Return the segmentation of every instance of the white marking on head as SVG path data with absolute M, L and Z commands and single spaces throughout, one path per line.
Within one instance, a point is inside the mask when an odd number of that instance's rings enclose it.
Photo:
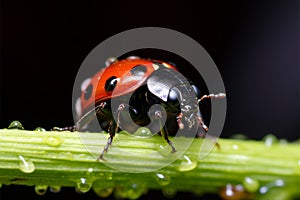
M 113 57 L 108 58 L 105 62 L 105 65 L 106 67 L 110 65 L 114 62 L 117 61 L 117 58 Z

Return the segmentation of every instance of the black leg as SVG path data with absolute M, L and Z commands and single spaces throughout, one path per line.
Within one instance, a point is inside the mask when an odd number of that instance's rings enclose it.
M 120 115 L 123 110 L 124 110 L 125 106 L 124 104 L 120 104 L 117 110 L 117 122 L 114 121 L 116 120 L 112 120 L 110 123 L 108 131 L 109 135 L 108 141 L 107 142 L 99 157 L 97 158 L 98 162 L 100 160 L 105 160 L 104 158 L 104 154 L 108 151 L 109 147 L 110 146 L 111 146 L 113 139 L 115 135 L 118 131 L 120 123 Z
M 155 114 L 155 116 L 158 120 L 160 124 L 160 130 L 161 134 L 170 146 L 172 149 L 171 153 L 175 153 L 176 151 L 176 150 L 172 142 L 169 138 L 168 130 L 167 129 L 165 125 L 164 123 L 163 125 L 163 119 L 160 111 L 156 111 Z
M 105 146 L 101 153 L 97 159 L 98 161 L 101 160 L 106 160 L 104 159 L 104 155 L 108 150 L 110 145 L 111 147 L 112 143 L 114 137 L 117 130 L 117 124 L 113 119 L 110 123 L 109 130 L 108 129 L 109 137 Z

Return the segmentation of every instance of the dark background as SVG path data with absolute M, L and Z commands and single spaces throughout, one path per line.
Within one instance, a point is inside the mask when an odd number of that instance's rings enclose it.
M 104 1 L 75 2 L 71 1 L 39 1 L 35 2 L 8 0 L 1 0 L 1 21 L 0 114 L 0 128 L 6 128 L 12 120 L 20 120 L 25 128 L 31 130 L 39 126 L 49 129 L 55 126 L 68 126 L 73 123 L 72 110 L 72 90 L 77 71 L 87 54 L 98 44 L 109 37 L 122 31 L 143 26 L 155 26 L 173 29 L 181 32 L 191 37 L 201 44 L 211 56 L 221 72 L 226 88 L 228 104 L 227 117 L 222 137 L 228 137 L 233 134 L 242 133 L 254 139 L 260 139 L 265 135 L 271 133 L 279 137 L 294 140 L 299 139 L 300 119 L 300 82 L 299 78 L 300 72 L 300 1 L 208 1 L 201 1 L 197 4 L 191 1 L 183 1 L 179 3 L 172 1 L 122 1 L 111 3 Z M 9 187 L 3 186 L 0 192 L 0 199 L 11 199 L 20 194 L 24 197 L 38 198 L 33 191 L 25 187 Z M 75 199 L 94 197 L 92 193 L 80 195 L 66 189 L 58 194 L 48 194 L 48 198 L 57 199 L 65 197 Z M 150 194 L 161 196 L 159 192 L 150 192 Z

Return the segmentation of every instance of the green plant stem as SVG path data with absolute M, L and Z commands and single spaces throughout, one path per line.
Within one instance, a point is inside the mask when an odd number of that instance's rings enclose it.
M 287 199 L 299 194 L 300 174 L 300 143 L 290 143 L 262 141 L 227 139 L 218 139 L 220 148 L 215 148 L 203 159 L 199 159 L 199 152 L 203 139 L 199 138 L 193 140 L 192 144 L 179 159 L 161 168 L 160 166 L 174 156 L 169 153 L 170 149 L 167 145 L 160 154 L 155 151 L 165 145 L 165 141 L 159 136 L 148 138 L 134 138 L 123 133 L 119 133 L 114 139 L 113 144 L 105 155 L 106 161 L 97 161 L 96 157 L 106 143 L 105 139 L 99 143 L 95 138 L 104 133 L 52 132 L 44 132 L 4 129 L 0 131 L 0 183 L 8 185 L 13 184 L 57 187 L 62 186 L 75 187 L 84 193 L 92 187 L 98 194 L 103 196 L 114 188 L 119 196 L 135 199 L 146 189 L 159 189 L 167 191 L 188 191 L 198 193 L 204 193 L 208 192 L 217 193 L 228 184 L 241 185 L 253 195 L 262 199 L 271 197 L 275 200 L 279 193 Z M 104 162 L 110 162 L 123 169 L 131 171 L 148 172 L 142 173 L 135 173 L 120 171 L 109 166 Z M 180 145 L 183 145 L 192 138 L 182 138 L 174 144 L 180 149 Z M 246 178 L 253 180 L 250 184 L 245 183 Z M 93 147 L 91 151 L 87 151 L 87 144 Z M 144 155 L 149 153 L 150 157 L 137 155 Z M 132 154 L 127 152 L 139 152 Z M 154 172 L 151 168 L 156 169 Z

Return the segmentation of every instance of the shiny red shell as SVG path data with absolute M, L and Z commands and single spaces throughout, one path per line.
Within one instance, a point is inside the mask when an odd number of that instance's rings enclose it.
M 98 102 L 102 102 L 111 98 L 118 97 L 130 93 L 134 91 L 144 84 L 147 79 L 154 71 L 163 66 L 172 69 L 177 70 L 174 66 L 164 62 L 159 61 L 155 61 L 148 59 L 123 59 L 125 60 L 116 61 L 101 70 L 94 75 L 86 86 L 86 88 L 92 85 L 92 91 L 90 96 L 87 100 L 85 97 L 86 90 L 84 89 L 81 95 L 81 109 L 83 114 L 93 108 Z M 113 76 L 117 77 L 117 82 L 116 86 L 113 91 L 107 91 L 105 88 L 106 81 Z M 146 71 L 137 75 L 132 75 L 130 70 L 139 65 L 142 65 L 146 67 Z M 162 63 L 159 65 L 156 63 Z

